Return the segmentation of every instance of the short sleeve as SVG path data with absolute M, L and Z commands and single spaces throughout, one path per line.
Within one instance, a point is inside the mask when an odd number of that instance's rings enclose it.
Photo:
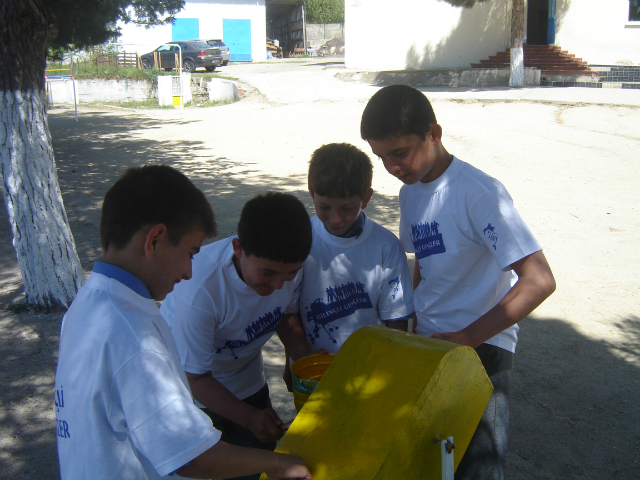
M 300 309 L 299 301 L 300 293 L 302 289 L 303 271 L 303 266 L 298 272 L 296 276 L 292 281 L 295 286 L 293 291 L 291 300 L 287 306 L 285 310 L 285 314 L 290 314 L 299 313 Z
M 515 262 L 541 249 L 540 245 L 514 206 L 511 198 L 506 190 L 501 186 L 494 191 L 485 193 L 478 198 L 470 210 L 470 218 L 479 241 L 484 243 L 496 260 L 501 269 L 506 270 Z
M 379 315 L 381 320 L 395 320 L 409 318 L 414 312 L 412 280 L 407 261 L 406 255 L 403 250 L 399 240 L 394 235 L 389 232 L 390 239 L 388 246 L 385 250 L 382 265 L 383 270 L 382 275 L 381 290 L 378 305 Z
M 176 294 L 173 298 L 173 309 L 171 327 L 182 365 L 187 372 L 195 374 L 203 374 L 211 371 L 214 359 L 214 343 L 217 324 L 213 308 L 213 301 L 209 298 L 197 298 L 206 295 L 200 291 L 196 296 L 197 306 L 189 303 Z
M 177 366 L 170 356 L 152 351 L 144 351 L 134 357 L 117 372 L 112 388 L 112 398 L 120 398 L 121 410 L 116 408 L 118 418 L 110 418 L 111 422 L 125 424 L 133 447 L 150 462 L 159 475 L 164 476 L 178 469 L 216 444 L 222 435 L 212 425 L 207 415 L 194 405 L 191 394 L 181 379 L 180 372 L 176 371 Z

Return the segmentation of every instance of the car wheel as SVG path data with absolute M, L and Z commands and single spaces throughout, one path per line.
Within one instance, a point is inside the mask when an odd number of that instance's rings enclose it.
M 216 67 L 214 66 L 207 66 L 209 67 L 205 67 L 206 72 L 211 72 L 215 71 Z
M 151 70 L 152 67 L 150 61 L 147 59 L 142 59 L 141 63 L 142 67 L 145 71 L 147 71 Z
M 192 72 L 195 71 L 196 68 L 194 62 L 190 59 L 186 59 L 183 63 L 183 69 L 188 72 Z
M 222 66 L 224 66 L 228 65 L 229 61 L 227 60 L 225 61 L 223 61 Z

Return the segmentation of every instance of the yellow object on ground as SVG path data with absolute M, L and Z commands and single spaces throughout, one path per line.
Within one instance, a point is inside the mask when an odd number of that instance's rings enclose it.
M 182 105 L 181 104 L 181 97 L 179 96 L 173 96 L 173 105 L 174 107 Z
M 314 354 L 300 359 L 291 365 L 292 383 L 294 398 L 294 404 L 297 411 L 299 411 L 315 388 L 334 358 L 336 354 Z
M 368 326 L 358 330 L 349 337 L 304 405 L 276 449 L 277 452 L 294 454 L 304 458 L 315 480 L 414 480 L 441 479 L 441 446 L 433 439 L 452 436 L 456 446 L 454 454 L 456 468 L 463 455 L 492 393 L 492 386 L 474 350 L 470 348 L 376 326 Z

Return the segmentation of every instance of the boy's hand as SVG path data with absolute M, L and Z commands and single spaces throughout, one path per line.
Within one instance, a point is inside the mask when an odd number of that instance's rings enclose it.
M 284 435 L 284 431 L 280 427 L 283 423 L 283 422 L 272 408 L 261 410 L 255 408 L 252 420 L 251 421 L 249 430 L 263 443 L 271 443 L 277 441 Z
M 311 480 L 312 477 L 303 460 L 299 457 L 285 454 L 276 453 L 277 457 L 277 461 L 274 466 L 274 470 L 270 472 L 264 472 L 272 479 L 286 479 Z

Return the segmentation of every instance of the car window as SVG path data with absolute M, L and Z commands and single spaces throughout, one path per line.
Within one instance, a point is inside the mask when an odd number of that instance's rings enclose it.
M 211 48 L 212 47 L 208 44 L 204 42 L 191 42 L 192 47 L 196 49 L 209 48 Z
M 164 45 L 157 48 L 157 50 L 158 52 L 169 51 L 171 47 L 167 45 Z

